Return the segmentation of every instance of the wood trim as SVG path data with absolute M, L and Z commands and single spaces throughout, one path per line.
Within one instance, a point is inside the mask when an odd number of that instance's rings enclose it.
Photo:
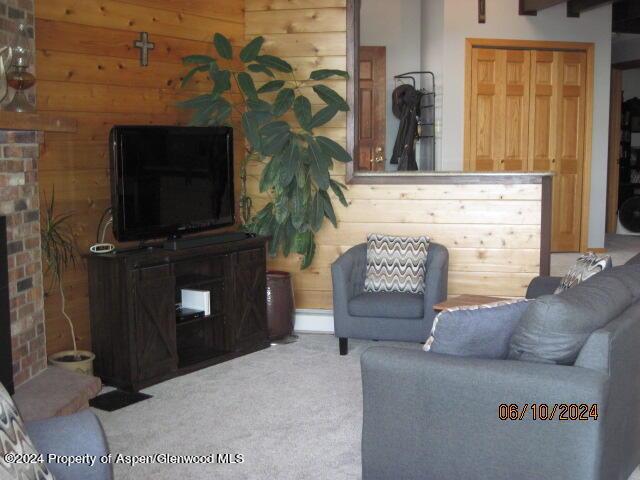
M 473 38 L 467 38 L 466 42 L 470 43 L 473 48 L 492 48 L 515 49 L 542 50 L 567 51 L 586 51 L 590 48 L 594 48 L 594 44 L 585 42 L 573 42 L 553 41 L 531 40 L 507 39 Z
M 77 131 L 77 121 L 69 117 L 63 117 L 46 113 L 20 113 L 4 111 L 0 111 L 0 129 L 7 130 L 18 130 L 71 133 Z
M 400 175 L 391 171 L 390 173 L 365 173 L 357 175 L 352 178 L 351 184 L 388 185 L 410 185 L 433 184 L 447 184 L 451 185 L 470 184 L 487 184 L 491 185 L 500 184 L 544 184 L 544 179 L 547 178 L 551 179 L 552 175 L 544 173 L 537 174 L 507 173 L 453 173 L 431 174 L 420 175 L 418 174 Z
M 551 245 L 552 219 L 552 176 L 546 176 L 541 178 L 542 182 L 542 202 L 541 235 L 540 258 L 540 275 L 545 276 L 550 276 Z
M 346 37 L 347 41 L 346 50 L 346 65 L 349 76 L 347 83 L 347 101 L 349 108 L 347 115 L 347 151 L 351 153 L 353 161 L 346 164 L 345 184 L 351 183 L 354 176 L 354 164 L 358 150 L 357 138 L 358 120 L 358 104 L 357 91 L 359 80 L 358 58 L 360 30 L 360 0 L 347 0 Z
M 621 130 L 620 125 L 622 101 L 622 69 L 612 68 L 611 79 L 610 111 L 609 130 L 608 164 L 607 169 L 607 198 L 606 221 L 606 233 L 615 233 L 617 228 L 617 216 L 619 192 L 619 172 L 620 142 Z
M 525 40 L 492 39 L 467 38 L 465 42 L 465 55 L 464 144 L 464 171 L 470 171 L 470 141 L 471 127 L 470 123 L 471 111 L 471 61 L 473 48 L 494 48 L 517 49 L 549 50 L 560 51 L 581 51 L 586 53 L 587 61 L 587 76 L 585 92 L 585 133 L 584 158 L 582 188 L 582 203 L 580 245 L 580 250 L 584 251 L 588 244 L 589 220 L 590 209 L 589 208 L 591 183 L 591 173 L 593 122 L 594 66 L 595 45 L 592 43 Z
M 472 57 L 473 43 L 472 39 L 467 38 L 465 41 L 465 75 L 464 98 L 464 128 L 463 151 L 463 171 L 471 171 L 471 102 L 472 80 Z
M 600 254 L 607 253 L 608 251 L 608 249 L 604 247 L 589 247 L 585 250 L 588 252 L 591 252 Z

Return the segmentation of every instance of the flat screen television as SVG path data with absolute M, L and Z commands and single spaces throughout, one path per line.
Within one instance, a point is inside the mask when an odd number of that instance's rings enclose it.
M 114 126 L 110 133 L 112 202 L 114 235 L 118 241 L 142 240 L 164 237 L 178 237 L 184 234 L 217 228 L 234 224 L 233 155 L 233 133 L 231 127 L 125 126 Z

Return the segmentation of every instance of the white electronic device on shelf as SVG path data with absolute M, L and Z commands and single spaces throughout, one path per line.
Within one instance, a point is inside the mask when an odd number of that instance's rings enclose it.
M 204 315 L 211 315 L 210 300 L 210 291 L 208 290 L 181 289 L 181 304 L 182 308 L 204 311 Z

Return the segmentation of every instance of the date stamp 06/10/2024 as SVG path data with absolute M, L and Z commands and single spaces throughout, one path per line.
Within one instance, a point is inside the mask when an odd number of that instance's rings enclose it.
M 503 403 L 498 406 L 498 419 L 505 421 L 517 421 L 530 420 L 551 421 L 555 420 L 560 421 L 596 421 L 598 418 L 598 404 L 574 403 L 549 404 L 545 403 L 531 403 L 517 404 L 513 403 L 509 404 Z

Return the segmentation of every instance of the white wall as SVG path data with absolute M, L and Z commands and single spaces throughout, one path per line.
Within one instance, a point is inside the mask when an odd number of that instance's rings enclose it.
M 443 91 L 443 59 L 444 47 L 443 43 L 444 29 L 444 6 L 445 0 L 422 0 L 422 55 L 421 70 L 433 71 L 435 78 L 435 88 L 436 92 L 435 105 L 435 133 L 436 137 L 435 154 L 435 162 L 436 170 L 442 170 L 442 115 L 443 99 L 442 95 Z
M 465 39 L 470 37 L 591 42 L 595 43 L 595 81 L 593 123 L 592 168 L 589 234 L 589 247 L 600 247 L 604 245 L 608 140 L 609 97 L 611 54 L 611 6 L 607 5 L 585 12 L 578 18 L 566 18 L 566 4 L 543 10 L 535 17 L 518 15 L 518 2 L 514 0 L 486 0 L 487 21 L 484 25 L 477 22 L 477 0 L 444 0 L 443 56 L 443 90 L 442 165 L 444 170 L 457 171 L 463 169 L 464 95 L 465 73 Z
M 390 2 L 386 0 L 362 0 L 360 22 L 360 42 L 362 46 L 385 46 L 387 59 L 386 70 L 387 74 L 386 111 L 386 139 L 385 154 L 387 159 L 391 158 L 400 120 L 392 114 L 391 95 L 395 87 L 394 76 L 403 73 L 420 69 L 422 44 L 421 37 L 421 0 L 402 0 L 398 2 Z

